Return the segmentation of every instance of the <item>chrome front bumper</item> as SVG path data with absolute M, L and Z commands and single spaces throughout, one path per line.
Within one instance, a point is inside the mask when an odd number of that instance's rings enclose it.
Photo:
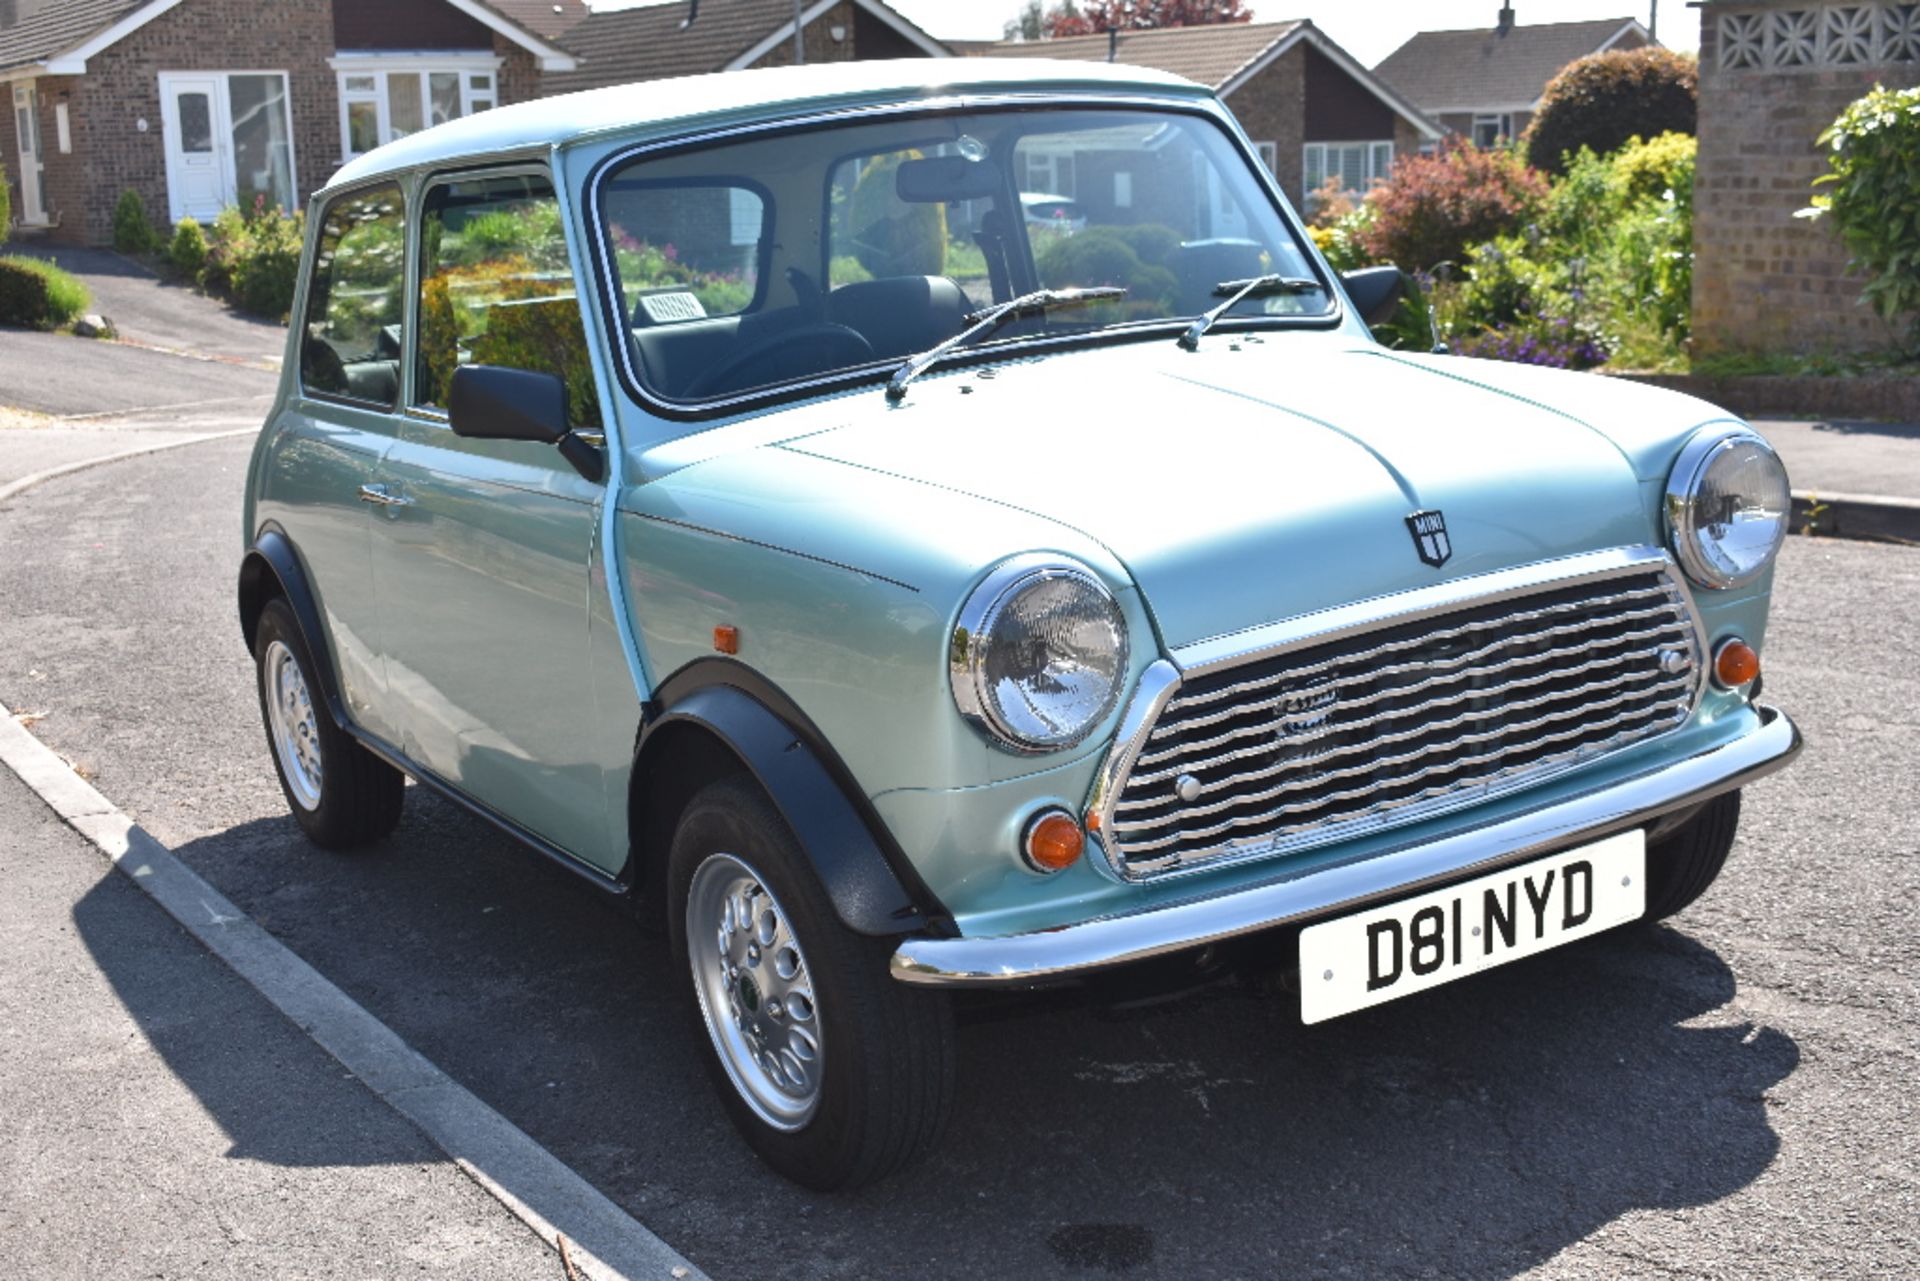
M 1803 742 L 1791 719 L 1775 709 L 1759 705 L 1760 727 L 1736 740 L 1560 803 L 1436 840 L 1300 873 L 1251 888 L 1029 934 L 905 940 L 891 959 L 893 977 L 916 985 L 985 987 L 1038 985 L 1276 927 L 1338 914 L 1632 828 L 1738 788 L 1786 765 L 1799 751 Z

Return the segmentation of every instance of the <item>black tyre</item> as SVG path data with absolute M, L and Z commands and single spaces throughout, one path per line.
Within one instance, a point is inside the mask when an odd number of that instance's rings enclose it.
M 889 942 L 857 935 L 843 925 L 789 828 L 762 791 L 750 779 L 734 777 L 708 785 L 691 800 L 677 827 L 669 859 L 669 926 L 673 951 L 710 1072 L 734 1123 L 756 1152 L 779 1173 L 812 1189 L 833 1190 L 874 1182 L 930 1148 L 942 1131 L 951 1108 L 954 1074 L 953 1021 L 947 997 L 902 986 L 888 975 Z
M 263 609 L 255 637 L 257 682 L 263 721 L 282 788 L 293 814 L 309 838 L 326 849 L 345 849 L 369 843 L 391 832 L 399 820 L 404 794 L 405 776 L 340 730 L 322 703 L 315 664 L 288 604 L 276 598 Z
M 1670 917 L 1693 903 L 1710 887 L 1723 868 L 1734 841 L 1740 812 L 1740 792 L 1736 790 L 1713 799 L 1682 827 L 1648 848 L 1648 894 L 1645 920 L 1654 921 Z

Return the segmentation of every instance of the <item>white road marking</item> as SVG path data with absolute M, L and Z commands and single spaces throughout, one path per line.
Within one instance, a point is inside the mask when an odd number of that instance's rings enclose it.
M 704 1278 L 704 1274 L 537 1142 L 453 1080 L 199 877 L 18 723 L 0 703 L 0 761 L 207 948 L 390 1106 L 416 1125 L 465 1172 L 554 1249 L 563 1234 L 576 1269 L 594 1281 L 640 1281 L 655 1278 Z
M 259 431 L 259 426 L 205 434 L 135 448 L 93 458 L 84 459 L 32 474 L 0 487 L 0 504 L 46 481 L 75 472 L 118 461 L 210 441 L 255 434 Z

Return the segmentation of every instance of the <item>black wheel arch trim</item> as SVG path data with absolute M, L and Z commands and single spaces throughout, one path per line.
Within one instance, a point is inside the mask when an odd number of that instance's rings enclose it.
M 766 791 L 810 859 L 842 922 L 855 932 L 871 936 L 954 933 L 950 914 L 926 885 L 837 753 L 794 701 L 764 676 L 736 659 L 706 658 L 692 661 L 661 682 L 647 706 L 636 755 L 635 794 L 645 785 L 649 749 L 670 726 L 693 723 L 722 742 Z
M 254 643 L 259 615 L 274 594 L 286 599 L 317 669 L 315 673 L 328 713 L 340 729 L 358 736 L 358 731 L 350 722 L 333 665 L 332 650 L 306 573 L 290 538 L 281 527 L 270 522 L 263 525 L 244 558 L 239 572 L 237 600 L 243 639 L 251 652 Z M 279 589 L 273 592 L 263 578 L 270 574 Z

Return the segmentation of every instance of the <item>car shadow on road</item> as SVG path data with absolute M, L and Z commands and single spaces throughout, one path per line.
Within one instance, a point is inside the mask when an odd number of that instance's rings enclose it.
M 374 850 L 347 857 L 314 850 L 284 818 L 252 822 L 181 847 L 178 855 L 430 1058 L 713 1274 L 782 1276 L 1178 1274 L 1501 1278 L 1526 1270 L 1633 1211 L 1678 1211 L 1729 1196 L 1766 1171 L 1778 1149 L 1767 1096 L 1799 1063 L 1793 1040 L 1730 1015 L 1736 980 L 1723 959 L 1679 928 L 1628 928 L 1412 999 L 1311 1028 L 1299 1025 L 1294 1000 L 1253 983 L 1227 984 L 1169 1004 L 1121 1014 L 1071 1000 L 967 1022 L 960 1034 L 960 1089 L 945 1143 L 919 1166 L 864 1192 L 826 1197 L 795 1188 L 762 1169 L 732 1133 L 710 1093 L 664 945 L 573 881 L 417 787 L 400 830 Z M 168 1057 L 249 1156 L 287 1162 L 378 1160 L 341 1135 L 289 1140 L 200 1056 Z M 172 1016 L 123 957 L 102 964 L 141 1023 Z

